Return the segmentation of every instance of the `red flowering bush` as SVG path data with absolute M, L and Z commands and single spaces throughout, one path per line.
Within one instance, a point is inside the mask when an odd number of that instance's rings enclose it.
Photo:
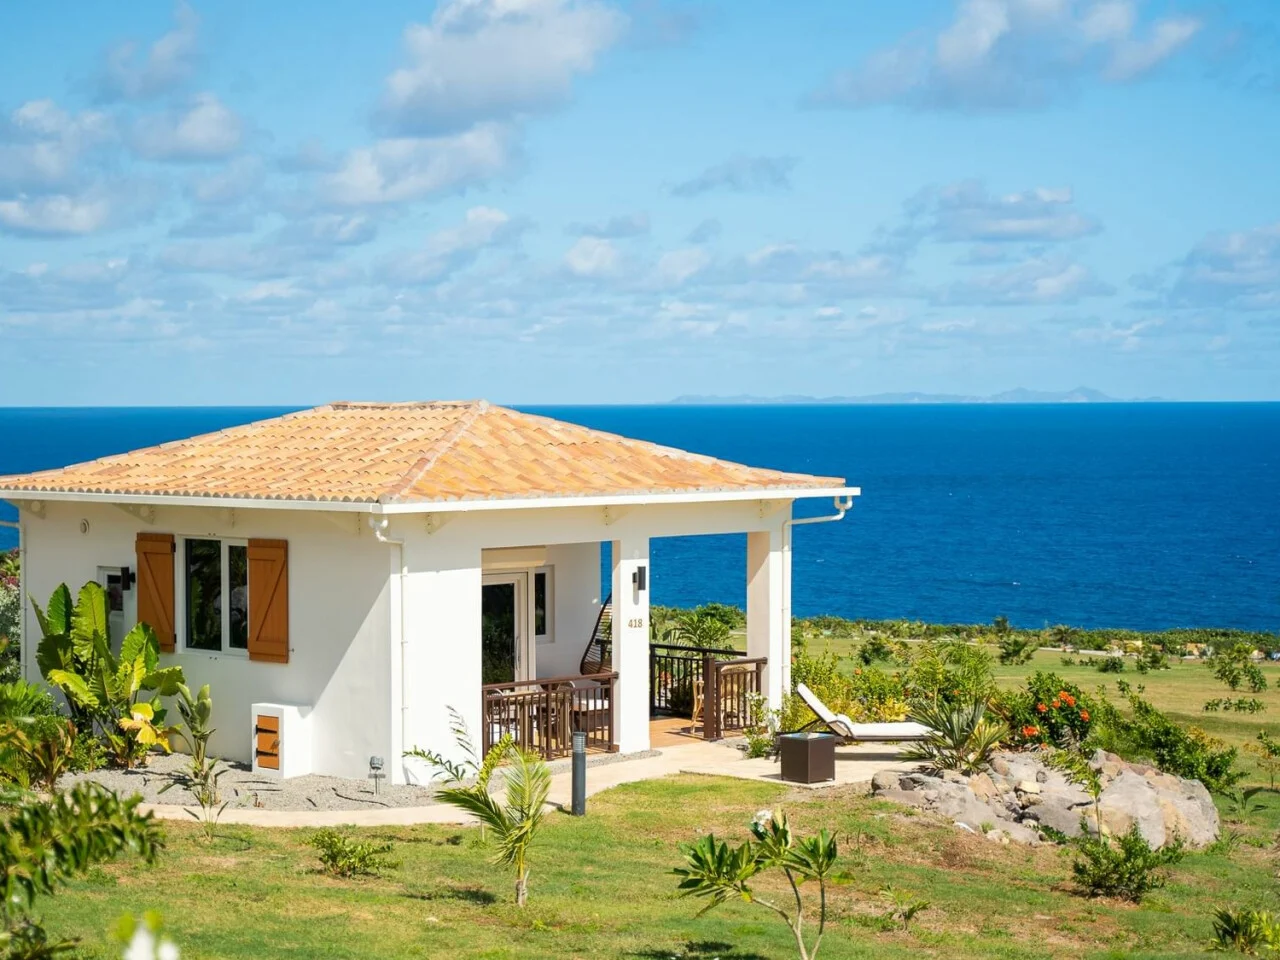
M 1022 747 L 1041 744 L 1061 746 L 1080 743 L 1088 737 L 1090 730 L 1090 708 L 1094 706 L 1092 699 L 1077 686 L 1052 673 L 1037 672 L 1028 678 L 1024 690 L 998 694 L 993 705 L 1009 724 L 1013 744 Z

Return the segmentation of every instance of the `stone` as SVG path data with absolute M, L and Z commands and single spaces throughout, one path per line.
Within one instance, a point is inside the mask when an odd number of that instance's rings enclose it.
M 973 794 L 986 803 L 999 796 L 999 790 L 989 775 L 985 773 L 978 773 L 969 779 L 968 785 Z
M 1114 836 L 1125 834 L 1136 824 L 1145 839 L 1154 847 L 1162 847 L 1171 837 L 1166 829 L 1165 818 L 1159 801 L 1160 796 L 1156 789 L 1146 778 L 1131 770 L 1122 770 L 1104 790 L 1100 798 L 1099 808 L 1104 829 Z
M 897 790 L 902 789 L 900 785 L 903 778 L 899 772 L 894 770 L 882 770 L 873 775 L 872 782 L 872 790 L 877 793 L 886 790 Z
M 1057 771 L 1046 767 L 1038 754 L 1001 752 L 993 757 L 989 771 L 965 777 L 953 772 L 936 776 L 923 772 L 879 771 L 872 779 L 873 795 L 946 817 L 964 829 L 998 834 L 997 842 L 1038 843 L 1040 829 L 1048 828 L 1073 838 L 1082 835 L 1082 818 L 1087 818 L 1084 829 L 1093 829 L 1092 797 Z M 1103 777 L 1100 805 L 1103 832 L 1112 835 L 1125 834 L 1134 824 L 1152 846 L 1159 847 L 1181 838 L 1188 846 L 1199 847 L 1213 842 L 1219 834 L 1219 819 L 1210 794 L 1199 781 L 1187 780 L 1098 751 L 1091 762 Z

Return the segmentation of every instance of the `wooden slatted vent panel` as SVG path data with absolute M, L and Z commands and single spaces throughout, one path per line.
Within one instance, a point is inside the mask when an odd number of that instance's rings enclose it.
M 256 716 L 255 727 L 255 756 L 257 766 L 268 769 L 280 770 L 280 720 L 277 716 L 260 714 Z

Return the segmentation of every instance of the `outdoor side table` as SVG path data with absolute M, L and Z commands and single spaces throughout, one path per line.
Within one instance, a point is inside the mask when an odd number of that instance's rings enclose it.
M 781 776 L 784 781 L 804 783 L 815 783 L 835 780 L 835 736 L 823 733 L 794 733 L 782 735 L 779 739 L 781 766 Z

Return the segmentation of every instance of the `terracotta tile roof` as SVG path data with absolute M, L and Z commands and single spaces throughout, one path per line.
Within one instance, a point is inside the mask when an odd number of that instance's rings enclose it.
M 0 477 L 0 497 L 7 491 L 52 492 L 391 503 L 424 503 L 450 501 L 841 487 L 844 480 L 755 468 L 582 427 L 477 401 L 393 404 L 377 403 L 337 403 L 95 461 L 22 476 Z

